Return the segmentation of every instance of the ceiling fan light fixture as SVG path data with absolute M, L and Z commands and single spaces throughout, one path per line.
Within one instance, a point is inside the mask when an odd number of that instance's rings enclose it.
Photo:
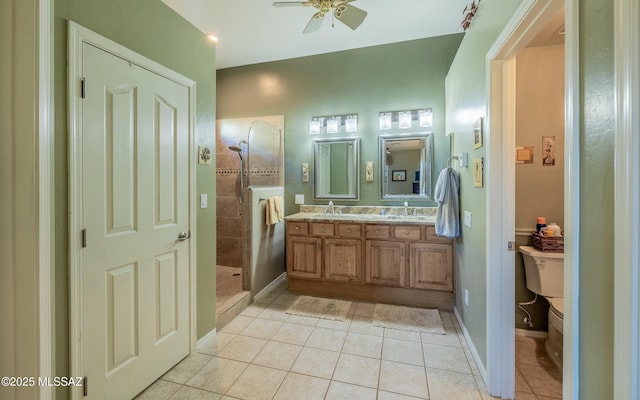
M 303 30 L 304 34 L 310 33 L 319 29 L 326 14 L 332 12 L 332 17 L 339 20 L 348 27 L 353 30 L 359 27 L 367 16 L 367 12 L 363 10 L 353 6 L 349 3 L 356 0 L 310 0 L 306 1 L 278 1 L 273 3 L 273 6 L 277 7 L 300 6 L 313 7 L 318 10 L 311 18 Z

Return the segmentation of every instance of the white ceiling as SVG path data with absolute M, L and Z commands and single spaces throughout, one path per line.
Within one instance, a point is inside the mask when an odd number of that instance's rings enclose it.
M 301 34 L 316 9 L 310 7 L 272 7 L 272 0 L 161 0 L 206 34 L 213 34 L 219 38 L 216 50 L 217 69 L 232 67 L 371 46 L 462 32 L 463 10 L 470 0 L 359 0 L 351 4 L 368 12 L 367 17 L 359 28 L 353 31 L 337 20 L 332 29 L 331 16 L 327 15 L 321 29 L 311 34 Z

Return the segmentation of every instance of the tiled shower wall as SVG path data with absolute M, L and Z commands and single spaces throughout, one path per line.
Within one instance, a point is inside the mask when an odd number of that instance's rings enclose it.
M 251 124 L 257 120 L 267 122 L 280 130 L 279 154 L 275 154 L 271 141 L 253 133 L 250 139 L 250 155 L 246 154 L 246 146 L 243 145 L 245 164 L 250 161 L 250 169 L 245 174 L 245 185 L 282 185 L 284 181 L 282 174 L 283 159 L 282 137 L 284 130 L 284 116 L 269 116 L 265 117 L 217 120 L 216 146 L 217 218 L 217 265 L 236 267 L 242 267 L 244 251 L 244 235 L 245 225 L 243 208 L 246 203 L 246 190 L 244 194 L 245 200 L 244 204 L 240 204 L 239 197 L 240 179 L 240 159 L 237 153 L 229 150 L 228 146 L 237 146 L 242 139 L 247 140 Z

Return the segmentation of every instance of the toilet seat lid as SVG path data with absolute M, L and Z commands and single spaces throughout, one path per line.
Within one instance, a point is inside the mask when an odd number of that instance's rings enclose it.
M 563 316 L 564 312 L 564 298 L 548 298 L 551 307 L 555 313 L 561 316 Z

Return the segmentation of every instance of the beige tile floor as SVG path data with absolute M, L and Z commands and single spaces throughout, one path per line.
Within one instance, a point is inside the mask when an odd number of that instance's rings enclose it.
M 191 399 L 304 400 L 323 399 L 368 400 L 462 399 L 483 400 L 490 399 L 453 314 L 447 311 L 440 310 L 446 335 L 424 334 L 372 326 L 373 303 L 353 302 L 346 321 L 342 322 L 290 315 L 285 312 L 298 296 L 288 292 L 284 283 L 260 302 L 251 305 L 208 341 L 199 344 L 197 353 L 186 358 L 140 395 L 139 399 L 163 399 L 180 400 Z
M 562 376 L 561 372 L 551 361 L 546 354 L 543 339 L 537 339 L 520 336 L 516 336 L 516 400 L 541 400 L 562 399 Z

